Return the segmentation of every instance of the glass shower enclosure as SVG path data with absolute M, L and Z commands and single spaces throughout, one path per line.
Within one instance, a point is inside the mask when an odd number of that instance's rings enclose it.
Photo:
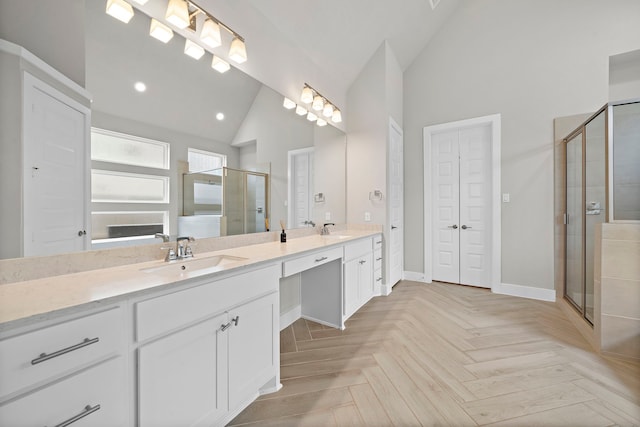
M 207 216 L 214 219 L 209 226 L 218 228 L 210 236 L 222 236 L 261 232 L 266 231 L 266 220 L 269 214 L 268 199 L 269 174 L 223 167 L 218 169 L 193 173 L 183 174 L 183 216 Z
M 640 221 L 640 100 L 607 104 L 565 138 L 565 211 L 564 215 L 565 233 L 565 279 L 564 295 L 589 323 L 594 324 L 594 252 L 595 242 L 594 233 L 596 224 L 604 222 Z

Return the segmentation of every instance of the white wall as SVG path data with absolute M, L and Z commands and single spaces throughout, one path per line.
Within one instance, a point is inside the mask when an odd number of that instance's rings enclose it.
M 255 140 L 257 145 L 256 158 L 258 164 L 270 163 L 271 167 L 270 182 L 270 220 L 272 229 L 276 229 L 281 219 L 287 221 L 287 208 L 286 204 L 288 193 L 287 161 L 288 162 L 287 152 L 291 150 L 313 146 L 313 125 L 293 112 L 282 107 L 282 96 L 264 85 L 256 97 L 252 106 L 233 140 L 233 144 Z
M 423 151 L 422 130 L 424 126 L 497 113 L 502 113 L 502 192 L 511 194 L 511 203 L 502 205 L 502 282 L 548 289 L 553 289 L 553 118 L 595 110 L 608 101 L 608 59 L 611 55 L 640 47 L 640 2 L 633 0 L 613 0 L 605 2 L 593 0 L 542 0 L 528 1 L 494 0 L 476 1 L 465 0 L 404 74 L 405 199 L 405 270 L 423 271 Z
M 346 223 L 345 195 L 346 169 L 345 159 L 346 151 L 346 137 L 343 132 L 328 125 L 323 127 L 314 126 L 314 194 L 321 192 L 325 195 L 325 202 L 313 203 L 311 220 L 318 225 L 328 222 L 337 223 Z M 327 211 L 330 215 L 330 219 L 326 219 Z
M 611 56 L 609 59 L 609 101 L 615 101 L 627 100 L 634 98 L 640 98 L 640 48 L 633 51 Z
M 0 38 L 22 46 L 83 87 L 85 83 L 84 28 L 84 0 L 27 1 L 21 0 L 0 0 Z

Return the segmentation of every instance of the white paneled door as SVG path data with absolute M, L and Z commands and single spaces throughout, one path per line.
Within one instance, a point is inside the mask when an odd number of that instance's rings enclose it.
M 313 161 L 314 155 L 313 148 L 309 149 L 294 150 L 289 152 L 289 209 L 288 228 L 295 228 L 306 227 L 305 221 L 310 221 L 312 216 L 313 172 Z
M 86 142 L 88 139 L 89 110 L 26 72 L 24 78 L 24 120 L 23 124 L 24 140 L 24 256 L 49 255 L 76 251 L 86 249 L 88 238 L 86 219 L 87 203 L 85 198 L 87 193 Z
M 491 176 L 491 126 L 483 124 L 433 134 L 431 139 L 432 179 L 432 237 L 433 245 L 432 256 L 433 280 L 485 287 L 491 287 Z

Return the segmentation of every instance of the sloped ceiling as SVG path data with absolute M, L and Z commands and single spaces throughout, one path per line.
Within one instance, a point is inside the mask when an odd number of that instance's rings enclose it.
M 430 0 L 332 0 L 312 1 L 290 0 L 249 0 L 251 6 L 257 9 L 294 44 L 302 50 L 327 72 L 340 76 L 350 85 L 380 45 L 387 39 L 403 70 L 408 67 L 459 4 L 459 0 L 441 0 L 436 8 L 432 10 Z

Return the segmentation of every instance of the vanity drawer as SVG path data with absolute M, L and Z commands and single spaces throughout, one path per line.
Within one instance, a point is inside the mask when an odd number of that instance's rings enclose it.
M 374 253 L 374 270 L 377 270 L 382 268 L 382 249 L 380 248 L 381 249 L 376 249 Z
M 372 238 L 367 238 L 346 244 L 344 248 L 345 257 L 345 261 L 360 257 L 365 254 L 372 252 Z
M 123 342 L 123 318 L 121 309 L 117 307 L 109 310 L 68 321 L 16 336 L 0 341 L 0 398 L 30 386 L 71 371 L 104 357 L 122 350 Z
M 373 246 L 374 250 L 381 249 L 382 249 L 382 247 L 383 239 L 381 234 L 380 234 L 373 237 Z
M 240 303 L 279 289 L 280 264 L 273 264 L 268 267 L 204 284 L 180 291 L 139 302 L 135 304 L 136 327 L 136 341 L 143 341 L 157 335 L 171 331 L 193 322 L 212 316 Z
M 286 277 L 332 261 L 343 257 L 343 251 L 342 247 L 336 247 L 336 248 L 325 250 L 291 260 L 283 262 L 283 277 Z
M 126 425 L 126 387 L 124 358 L 117 357 L 87 370 L 58 382 L 4 405 L 0 406 L 0 425 L 16 427 L 29 426 L 56 426 L 76 419 L 72 426 L 122 427 Z

